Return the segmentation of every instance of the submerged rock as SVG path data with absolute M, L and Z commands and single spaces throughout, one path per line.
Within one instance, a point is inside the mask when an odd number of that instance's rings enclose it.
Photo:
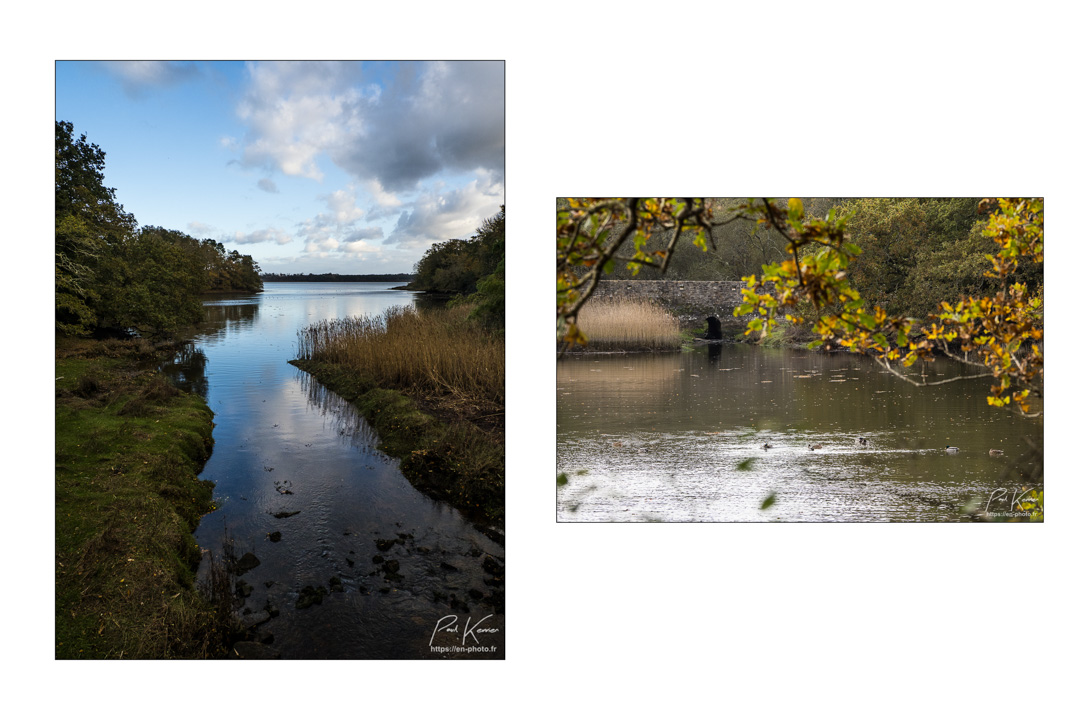
M 237 575 L 242 575 L 248 571 L 258 566 L 260 563 L 259 559 L 251 552 L 246 552 L 236 563 L 235 570 Z
M 298 600 L 296 604 L 296 609 L 305 609 L 314 604 L 321 604 L 324 596 L 327 594 L 327 590 L 321 586 L 317 589 L 309 585 L 304 587 L 300 592 Z

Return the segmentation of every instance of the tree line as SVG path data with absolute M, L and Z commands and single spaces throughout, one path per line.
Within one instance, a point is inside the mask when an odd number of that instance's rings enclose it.
M 415 276 L 407 273 L 389 274 L 349 274 L 345 275 L 333 273 L 324 273 L 320 274 L 302 273 L 289 274 L 279 273 L 263 273 L 260 278 L 265 282 L 403 282 L 407 283 L 413 280 Z
M 456 296 L 459 302 L 466 302 L 476 305 L 472 316 L 491 329 L 501 333 L 505 322 L 505 206 L 497 214 L 484 220 L 471 239 L 452 239 L 432 245 L 414 267 L 415 277 L 408 287 L 412 290 Z
M 56 329 L 60 334 L 82 336 L 98 333 L 137 331 L 150 334 L 166 334 L 202 320 L 201 295 L 208 292 L 261 292 L 260 266 L 248 255 L 226 250 L 221 243 L 209 239 L 199 240 L 179 231 L 152 226 L 139 227 L 134 217 L 116 200 L 116 189 L 104 186 L 105 152 L 83 134 L 76 138 L 72 122 L 57 121 L 55 145 L 56 162 L 55 221 L 56 225 L 55 270 Z

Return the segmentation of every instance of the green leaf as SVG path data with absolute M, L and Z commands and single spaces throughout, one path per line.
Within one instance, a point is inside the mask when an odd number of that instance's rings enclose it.
M 775 492 L 771 493 L 762 501 L 760 509 L 765 510 L 772 506 L 776 501 L 776 496 Z
M 752 469 L 752 466 L 756 458 L 751 457 L 744 460 L 737 465 L 737 470 L 742 471 L 748 471 Z
M 615 264 L 614 259 L 609 259 L 604 265 L 603 269 L 605 274 L 609 274 L 615 270 Z
M 808 344 L 808 349 L 814 349 L 824 344 L 824 340 L 814 340 Z
M 788 211 L 789 219 L 794 222 L 800 220 L 803 216 L 804 212 L 802 200 L 798 198 L 790 198 L 788 204 Z
M 561 473 L 557 475 L 557 488 L 568 484 L 568 478 L 565 473 Z

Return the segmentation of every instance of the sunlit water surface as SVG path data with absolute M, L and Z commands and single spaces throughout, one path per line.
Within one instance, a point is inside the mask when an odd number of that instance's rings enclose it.
M 557 492 L 558 521 L 948 521 L 969 518 L 964 508 L 1005 513 L 1037 467 L 1029 441 L 1042 448 L 1042 423 L 987 405 L 988 379 L 959 381 L 920 389 L 891 376 L 865 357 L 733 344 L 704 346 L 673 354 L 577 355 L 557 361 L 557 470 L 569 479 Z M 924 365 L 928 381 L 941 380 L 963 372 L 956 362 L 939 360 Z M 772 494 L 776 501 L 763 511 L 762 502 Z M 961 448 L 957 455 L 944 452 L 947 444 Z M 870 439 L 866 447 L 855 444 L 859 435 Z M 991 448 L 1004 450 L 1001 458 L 988 455 Z
M 274 635 L 270 647 L 284 658 L 432 658 L 449 656 L 429 646 L 476 647 L 479 639 L 498 650 L 449 653 L 460 657 L 505 657 L 501 588 L 483 561 L 503 563 L 503 548 L 463 518 L 458 511 L 415 490 L 399 471 L 398 462 L 378 451 L 375 434 L 350 405 L 286 361 L 295 358 L 298 328 L 318 320 L 380 313 L 389 306 L 413 304 L 413 294 L 375 283 L 267 283 L 263 293 L 206 301 L 206 328 L 170 372 L 205 396 L 215 414 L 214 451 L 201 476 L 214 482 L 218 510 L 202 518 L 195 537 L 200 546 L 221 558 L 228 541 L 237 557 L 252 551 L 261 563 L 241 577 L 252 589 L 241 610 L 249 617 L 274 607 L 280 614 L 257 627 Z M 320 604 L 296 608 L 304 586 L 327 590 Z M 493 632 L 463 637 L 466 620 Z M 398 561 L 397 577 L 388 577 L 385 569 L 389 560 Z M 457 631 L 452 633 L 447 616 L 458 616 Z

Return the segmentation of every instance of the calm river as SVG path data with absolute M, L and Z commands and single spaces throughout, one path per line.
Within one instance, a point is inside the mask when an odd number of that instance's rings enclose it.
M 704 346 L 673 354 L 581 355 L 559 359 L 557 371 L 557 470 L 570 480 L 557 490 L 557 519 L 563 521 L 942 521 L 965 519 L 964 505 L 992 513 L 1010 511 L 1010 499 L 1039 468 L 1027 439 L 1042 450 L 1042 419 L 1027 419 L 987 405 L 988 377 L 918 389 L 880 370 L 872 360 L 859 356 L 728 344 Z M 925 365 L 928 380 L 941 380 L 962 372 L 955 362 L 939 360 Z M 774 493 L 776 502 L 763 511 L 762 502 Z M 947 444 L 961 448 L 955 455 L 944 452 Z M 855 444 L 860 435 L 869 439 L 866 447 Z M 1003 456 L 990 457 L 989 449 L 1004 450 Z
M 381 312 L 390 305 L 413 305 L 413 294 L 378 283 L 266 283 L 264 293 L 207 300 L 204 330 L 171 371 L 204 395 L 215 414 L 214 451 L 201 476 L 214 482 L 218 510 L 203 518 L 195 536 L 200 546 L 220 557 L 229 542 L 237 558 L 251 551 L 260 563 L 239 578 L 250 592 L 240 612 L 274 640 L 269 647 L 285 658 L 505 658 L 502 588 L 491 569 L 501 576 L 504 549 L 450 507 L 416 491 L 398 470 L 398 463 L 377 450 L 378 439 L 352 407 L 286 362 L 295 357 L 297 329 L 318 320 Z M 465 633 L 477 625 L 487 632 Z M 301 601 L 321 595 L 319 603 Z M 450 652 L 431 648 L 460 648 Z

